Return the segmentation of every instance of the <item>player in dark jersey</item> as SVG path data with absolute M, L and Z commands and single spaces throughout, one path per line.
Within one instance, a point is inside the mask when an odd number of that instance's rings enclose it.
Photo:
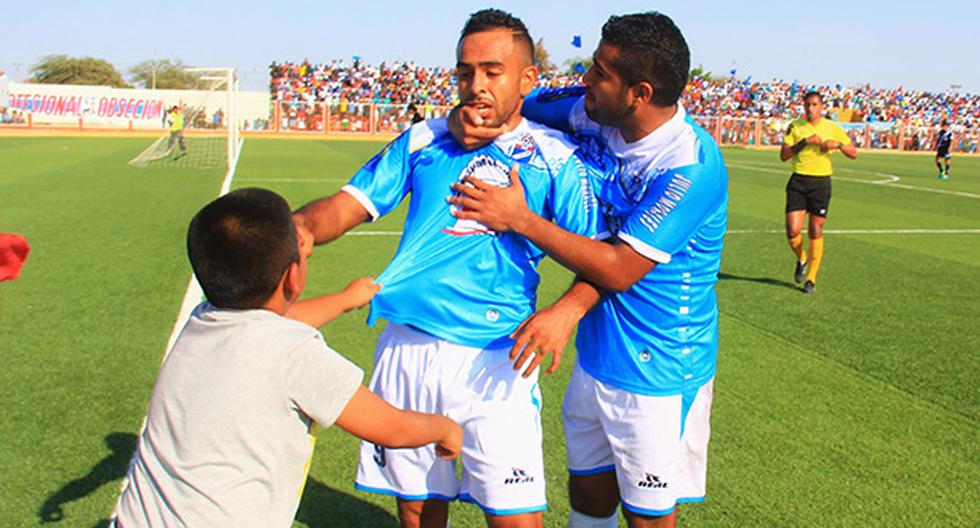
M 944 120 L 942 123 L 936 139 L 936 153 L 935 162 L 939 172 L 937 178 L 947 181 L 951 155 L 950 151 L 952 140 L 952 132 L 947 130 L 948 122 Z M 940 163 L 943 159 L 945 167 Z

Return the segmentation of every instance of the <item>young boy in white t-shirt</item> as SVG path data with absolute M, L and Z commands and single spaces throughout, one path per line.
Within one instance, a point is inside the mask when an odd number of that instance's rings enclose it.
M 113 517 L 116 528 L 144 526 L 289 526 L 294 519 L 312 455 L 317 424 L 326 427 L 334 423 L 359 438 L 391 448 L 416 447 L 435 442 L 439 455 L 449 460 L 459 455 L 462 433 L 458 424 L 443 416 L 396 409 L 361 385 L 363 371 L 329 348 L 316 328 L 343 312 L 365 305 L 380 288 L 370 279 L 355 280 L 342 293 L 296 302 L 303 290 L 313 241 L 297 233 L 289 206 L 279 195 L 267 190 L 253 188 L 234 191 L 208 204 L 193 218 L 188 231 L 188 254 L 195 274 L 208 300 L 195 309 L 161 368 L 151 399 L 145 426 Z

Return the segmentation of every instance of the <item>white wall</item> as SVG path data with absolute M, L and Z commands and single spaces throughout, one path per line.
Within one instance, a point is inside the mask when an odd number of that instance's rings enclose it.
M 181 104 L 193 107 L 204 107 L 208 120 L 219 107 L 227 117 L 227 91 L 125 89 L 102 86 L 56 85 L 10 82 L 9 87 L 9 109 L 30 113 L 35 124 L 46 125 L 78 126 L 80 117 L 86 126 L 115 127 L 129 127 L 147 129 L 164 128 L 164 116 L 166 109 L 176 104 Z M 238 93 L 238 120 L 269 119 L 270 100 L 268 93 L 252 91 Z

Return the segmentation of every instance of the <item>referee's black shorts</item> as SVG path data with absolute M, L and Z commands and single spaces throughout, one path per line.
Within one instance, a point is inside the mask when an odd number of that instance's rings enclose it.
M 950 154 L 949 149 L 948 147 L 944 148 L 941 148 L 937 149 L 936 156 L 936 158 L 951 158 Z
M 786 187 L 786 212 L 805 210 L 812 215 L 826 217 L 831 196 L 831 176 L 809 176 L 793 173 Z

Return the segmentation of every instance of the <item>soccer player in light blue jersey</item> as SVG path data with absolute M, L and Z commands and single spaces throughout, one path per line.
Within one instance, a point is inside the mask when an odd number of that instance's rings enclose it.
M 601 156 L 608 148 L 618 157 L 619 172 L 594 184 L 611 237 L 606 244 L 570 233 L 536 215 L 527 207 L 518 178 L 505 190 L 469 180 L 456 187 L 461 195 L 453 199 L 459 218 L 483 223 L 493 230 L 520 233 L 580 276 L 569 291 L 554 305 L 535 314 L 520 327 L 512 353 L 519 360 L 532 354 L 559 354 L 579 319 L 578 357 L 563 406 L 570 476 L 570 527 L 614 527 L 619 503 L 631 528 L 675 526 L 677 504 L 704 500 L 710 411 L 718 345 L 718 312 L 715 291 L 727 218 L 727 172 L 716 141 L 688 116 L 678 101 L 687 80 L 690 56 L 684 37 L 669 18 L 657 12 L 611 17 L 603 27 L 602 38 L 582 87 L 533 93 L 524 103 L 524 116 L 572 132 L 593 164 L 602 167 L 608 164 Z M 452 115 L 451 123 L 463 145 L 477 146 L 498 132 L 465 107 Z
M 462 480 L 458 483 L 453 464 L 438 458 L 432 449 L 387 450 L 364 442 L 356 483 L 358 489 L 396 496 L 402 526 L 446 526 L 447 503 L 458 498 L 481 506 L 490 526 L 540 527 L 546 506 L 536 362 L 525 367 L 526 376 L 514 371 L 508 354 L 514 341 L 508 337 L 534 311 L 539 277 L 535 267 L 545 254 L 519 234 L 494 232 L 479 222 L 455 218 L 449 201 L 454 183 L 465 180 L 488 185 L 511 185 L 510 170 L 516 164 L 530 210 L 585 239 L 597 235 L 598 215 L 587 169 L 568 136 L 521 117 L 521 105 L 536 83 L 537 71 L 532 64 L 533 42 L 521 20 L 499 10 L 489 9 L 472 14 L 457 45 L 457 75 L 461 102 L 482 119 L 507 131 L 489 144 L 469 152 L 454 141 L 443 120 L 429 120 L 413 126 L 371 159 L 338 194 L 308 204 L 296 213 L 297 222 L 311 231 L 317 243 L 327 242 L 359 224 L 388 214 L 410 195 L 404 231 L 396 256 L 377 280 L 384 286 L 372 302 L 370 321 L 385 317 L 389 322 L 377 345 L 371 388 L 394 406 L 450 416 L 463 426 Z

